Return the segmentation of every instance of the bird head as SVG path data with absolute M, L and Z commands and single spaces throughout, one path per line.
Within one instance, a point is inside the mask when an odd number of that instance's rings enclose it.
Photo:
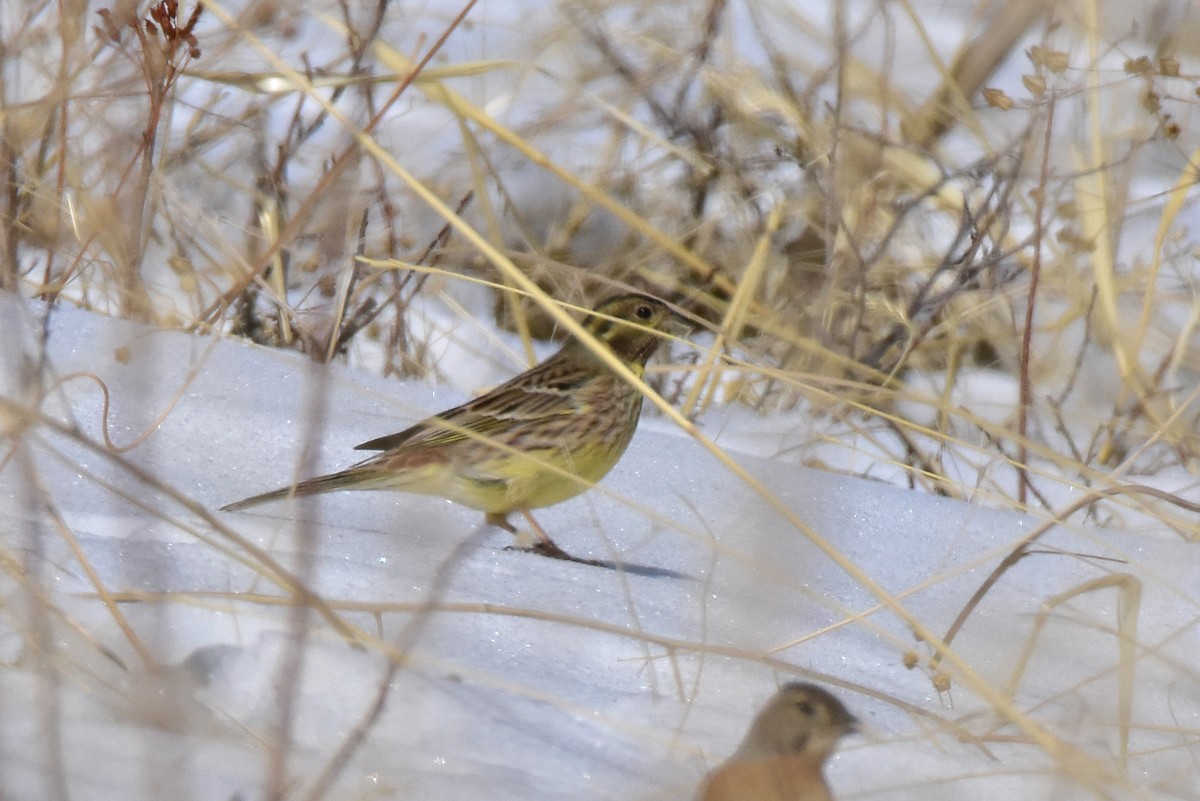
M 837 698 L 815 684 L 789 683 L 779 690 L 758 714 L 737 753 L 745 757 L 761 757 L 771 755 L 806 754 L 821 762 L 830 754 L 841 737 L 857 731 L 858 721 Z
M 641 294 L 627 294 L 609 298 L 599 303 L 582 323 L 585 330 L 598 340 L 604 343 L 626 364 L 644 365 L 662 341 L 660 333 L 683 334 L 690 330 L 690 326 L 663 301 Z

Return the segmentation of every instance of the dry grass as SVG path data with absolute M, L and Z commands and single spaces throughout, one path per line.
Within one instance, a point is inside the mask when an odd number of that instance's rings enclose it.
M 877 466 L 863 472 L 948 496 L 1037 513 L 1051 524 L 1151 519 L 1189 542 L 1198 539 L 1194 473 L 1200 464 L 1200 320 L 1196 269 L 1200 151 L 1198 19 L 1164 2 L 1146 11 L 1138 28 L 1115 26 L 1115 6 L 1012 0 L 961 7 L 972 35 L 950 48 L 928 29 L 921 9 L 896 1 L 871 6 L 884 22 L 837 3 L 826 21 L 788 4 L 564 2 L 541 23 L 535 47 L 504 26 L 494 38 L 517 55 L 487 61 L 457 41 L 491 22 L 484 7 L 406 17 L 390 7 L 262 2 L 245 6 L 122 2 L 103 10 L 33 1 L 4 11 L 0 37 L 0 289 L 164 327 L 253 341 L 408 377 L 439 371 L 430 330 L 411 316 L 427 302 L 474 309 L 485 285 L 497 325 L 540 339 L 567 322 L 554 300 L 583 305 L 627 285 L 666 296 L 708 323 L 711 343 L 663 406 L 766 500 L 777 502 L 687 422 L 731 402 L 769 413 L 802 409 L 817 422 L 801 460 L 841 468 L 845 451 L 858 449 Z M 1013 694 L 980 680 L 944 641 L 849 561 L 842 565 L 931 644 L 927 668 L 936 683 L 946 667 L 1065 764 L 1078 757 L 1012 704 Z M 227 548 L 346 636 L 403 661 L 403 650 L 356 630 L 268 555 L 195 507 Z M 1124 575 L 1048 595 L 1047 604 L 1114 587 L 1126 600 L 1119 626 L 1123 682 L 1130 680 L 1138 588 Z M 5 400 L 6 465 L 21 464 L 20 431 L 44 425 L 34 380 L 28 398 Z M 999 413 L 981 412 L 980 379 L 998 373 L 1014 391 Z M 95 583 L 133 651 L 147 658 L 113 593 Z M 839 559 L 818 533 L 780 505 L 794 526 Z M 1123 683 L 1120 718 L 1126 755 L 1131 710 Z M 1017 537 L 1002 572 L 1038 542 Z M 4 570 L 18 576 L 21 560 L 8 553 Z
M 156 7 L 179 18 L 178 31 L 129 4 L 60 26 L 52 6 L 33 7 L 8 28 L 4 126 L 3 285 L 20 292 L 171 327 L 240 336 L 329 359 L 383 353 L 386 371 L 405 375 L 437 368 L 405 315 L 415 296 L 455 294 L 460 277 L 513 286 L 524 275 L 555 298 L 585 304 L 622 282 L 664 294 L 707 317 L 723 343 L 743 354 L 721 394 L 766 411 L 805 403 L 863 432 L 892 428 L 914 483 L 956 495 L 938 452 L 976 442 L 1021 470 L 1017 501 L 1039 492 L 1024 465 L 1049 461 L 1087 483 L 1151 440 L 1160 443 L 1139 464 L 1194 466 L 1196 446 L 1194 275 L 1186 212 L 1197 169 L 1189 164 L 1194 113 L 1185 56 L 1156 41 L 1161 58 L 1131 57 L 1116 71 L 1114 53 L 1144 51 L 1147 42 L 1091 28 L 1084 8 L 1062 8 L 1049 31 L 1041 3 L 1009 2 L 947 61 L 939 61 L 919 16 L 882 5 L 895 30 L 885 58 L 861 61 L 879 31 L 837 14 L 832 31 L 782 5 L 744 10 L 713 1 L 703 10 L 667 5 L 641 15 L 637 28 L 619 24 L 621 4 L 567 4 L 532 62 L 452 60 L 438 49 L 458 23 L 432 19 L 398 37 L 381 7 L 323 17 L 271 3 L 237 15 L 221 7 Z M 960 375 L 976 368 L 1001 370 L 1021 382 L 1016 414 L 984 427 L 950 400 Z M 1090 427 L 1064 424 L 1092 360 L 1112 360 L 1120 384 Z M 513 294 L 496 293 L 497 320 L 539 338 L 550 331 L 545 315 Z M 914 429 L 894 411 L 903 398 L 937 410 L 942 438 Z M 509 109 L 530 98 L 510 128 L 487 107 L 489 82 L 510 88 Z M 989 87 L 995 68 L 1023 63 L 1022 86 Z M 938 375 L 943 397 L 917 395 L 907 378 Z M 1012 55 L 1022 36 L 1044 40 L 1022 57 Z M 455 211 L 457 222 L 430 204 L 426 191 Z M 572 136 L 587 141 L 587 159 L 572 153 Z M 902 69 L 924 69 L 927 79 L 902 81 Z

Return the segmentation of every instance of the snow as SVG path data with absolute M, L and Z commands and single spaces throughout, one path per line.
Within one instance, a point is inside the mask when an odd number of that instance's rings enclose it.
M 596 490 L 537 515 L 571 552 L 685 574 L 645 575 L 559 562 L 505 549 L 510 535 L 483 527 L 478 514 L 438 499 L 390 493 L 342 493 L 230 514 L 212 511 L 227 501 L 355 460 L 351 446 L 464 399 L 428 385 L 385 380 L 236 342 L 141 327 L 62 306 L 50 310 L 44 352 L 39 345 L 45 306 L 4 296 L 0 312 L 8 334 L 0 358 L 4 398 L 29 398 L 28 365 L 44 357 L 48 380 L 42 411 L 78 433 L 28 426 L 0 475 L 7 603 L 0 633 L 0 774 L 5 797 L 137 798 L 266 799 L 273 785 L 304 799 L 386 687 L 385 706 L 333 780 L 331 798 L 681 798 L 736 745 L 753 711 L 780 681 L 798 677 L 830 684 L 868 728 L 846 742 L 829 769 L 840 798 L 1089 797 L 1090 776 L 1068 757 L 1056 759 L 1000 720 L 955 669 L 952 690 L 938 695 L 925 668 L 905 669 L 905 651 L 930 656 L 905 623 L 705 451 L 660 420 L 646 419 L 624 460 Z M 1015 674 L 1041 604 L 1088 581 L 1121 576 L 1142 589 L 1137 617 L 1130 769 L 1123 779 L 1104 779 L 1109 797 L 1178 798 L 1194 793 L 1194 732 L 1200 721 L 1196 619 L 1200 571 L 1192 545 L 1162 531 L 1062 527 L 1040 542 L 1064 553 L 1030 556 L 998 582 L 953 644 L 977 676 L 1003 690 Z M 990 570 L 1039 520 L 736 452 L 731 455 L 797 515 L 939 635 Z M 1055 608 L 1014 691 L 1013 705 L 1108 770 L 1117 764 L 1117 649 L 1117 590 L 1105 588 Z M 358 646 L 345 641 L 316 611 L 295 608 L 277 577 L 221 530 L 227 527 L 296 575 L 362 635 Z M 97 596 L 97 588 L 144 598 L 115 605 L 151 660 L 148 665 Z M 110 394 L 108 433 L 124 456 L 83 445 L 101 438 L 103 395 L 85 372 L 103 381 Z M 185 509 L 171 494 L 197 501 L 207 516 Z M 5 429 L 19 424 L 5 404 Z M 126 460 L 159 487 L 123 468 Z

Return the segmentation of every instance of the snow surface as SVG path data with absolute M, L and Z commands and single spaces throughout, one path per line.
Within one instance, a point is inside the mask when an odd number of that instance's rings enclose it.
M 905 650 L 928 656 L 906 625 L 698 445 L 660 420 L 646 419 L 624 460 L 596 490 L 537 515 L 568 551 L 685 574 L 644 575 L 560 562 L 505 549 L 510 535 L 482 527 L 479 514 L 438 499 L 392 493 L 342 493 L 230 514 L 213 511 L 226 502 L 355 460 L 352 446 L 464 399 L 427 385 L 383 380 L 232 341 L 151 329 L 58 306 L 43 325 L 45 306 L 1 297 L 0 396 L 29 402 L 33 365 L 45 360 L 45 415 L 77 428 L 73 437 L 34 423 L 20 432 L 0 471 L 5 601 L 0 650 L 0 798 L 215 799 L 305 798 L 386 686 L 384 708 L 333 780 L 332 798 L 507 799 L 688 798 L 702 773 L 733 750 L 753 712 L 781 681 L 798 677 L 828 684 L 866 724 L 866 733 L 847 739 L 828 771 L 840 798 L 1195 798 L 1200 689 L 1195 669 L 1200 572 L 1194 547 L 1165 532 L 1057 528 L 1042 544 L 1072 554 L 1028 557 L 1002 579 L 954 643 L 955 651 L 983 678 L 1004 689 L 1021 659 L 1041 603 L 1091 580 L 1123 574 L 1140 586 L 1130 769 L 1097 783 L 1096 765 L 1118 774 L 1116 591 L 1108 588 L 1056 608 L 1015 691 L 1014 705 L 1096 764 L 1034 746 L 956 677 L 949 693 L 937 694 L 926 670 L 903 667 Z M 939 635 L 1001 556 L 1042 521 L 771 460 L 733 455 L 794 512 Z M 316 612 L 263 602 L 290 596 L 255 558 L 211 523 L 227 526 L 297 575 L 364 635 L 365 646 L 350 645 Z M 144 662 L 95 593 L 176 593 L 117 605 L 154 665 Z M 111 396 L 107 428 L 122 457 L 81 444 L 100 441 L 104 396 L 85 372 L 104 381 Z M 184 509 L 167 491 L 195 500 L 212 518 Z M 124 459 L 163 485 L 154 488 L 121 467 Z M 21 424 L 6 404 L 0 418 L 11 437 Z M 290 709 L 287 734 L 280 736 L 281 709 Z

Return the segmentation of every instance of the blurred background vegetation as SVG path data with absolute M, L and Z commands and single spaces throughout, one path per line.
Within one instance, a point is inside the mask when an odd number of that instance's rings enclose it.
M 1056 486 L 1090 486 L 1107 472 L 1192 474 L 1200 448 L 1197 337 L 1198 16 L 1193 4 L 990 0 L 943 3 L 632 2 L 593 0 L 516 4 L 305 3 L 27 2 L 1 12 L 0 286 L 30 297 L 216 336 L 234 336 L 404 377 L 439 373 L 437 338 L 455 325 L 510 328 L 528 339 L 552 336 L 553 326 L 524 278 L 555 300 L 586 306 L 620 286 L 666 296 L 709 323 L 688 382 L 663 387 L 692 416 L 715 402 L 808 413 L 810 442 L 840 442 L 888 470 L 855 469 L 949 495 L 1054 507 Z M 801 450 L 796 458 L 824 464 L 815 450 Z

